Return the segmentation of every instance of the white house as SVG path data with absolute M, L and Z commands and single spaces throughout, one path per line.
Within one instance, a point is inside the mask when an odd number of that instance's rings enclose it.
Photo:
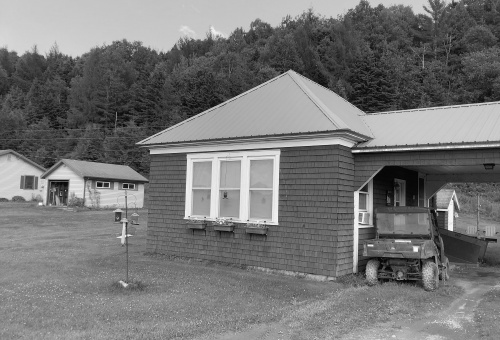
M 10 200 L 15 196 L 20 196 L 27 200 L 34 199 L 43 195 L 43 183 L 40 179 L 41 175 L 47 170 L 43 167 L 20 154 L 12 150 L 0 150 L 0 198 L 5 198 Z
M 142 208 L 144 205 L 144 184 L 149 181 L 144 177 L 128 166 L 93 162 L 66 159 L 62 159 L 40 176 L 47 181 L 43 194 L 43 203 L 46 205 L 66 205 L 76 198 L 83 199 L 84 205 L 90 207 L 113 207 L 117 206 L 121 207 L 125 207 L 125 192 L 127 195 L 127 206 L 133 208 Z

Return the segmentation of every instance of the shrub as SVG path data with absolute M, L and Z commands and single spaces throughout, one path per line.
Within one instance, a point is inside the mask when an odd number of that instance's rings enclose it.
M 68 201 L 68 206 L 75 207 L 84 207 L 84 199 L 82 198 L 77 197 L 74 192 L 72 192 Z
M 0 202 L 8 202 L 10 201 L 6 198 L 0 197 Z
M 13 202 L 26 202 L 25 198 L 21 196 L 13 196 L 12 201 Z
M 32 194 L 32 196 L 31 201 L 34 202 L 42 202 L 43 200 L 41 196 L 42 195 L 37 194 L 35 197 L 35 194 Z

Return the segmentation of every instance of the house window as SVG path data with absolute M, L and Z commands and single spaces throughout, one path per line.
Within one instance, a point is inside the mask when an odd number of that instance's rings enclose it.
M 94 187 L 101 189 L 109 189 L 111 188 L 111 184 L 110 182 L 96 181 L 96 186 Z
M 363 212 L 368 212 L 368 197 L 369 199 L 368 185 L 365 185 L 359 192 L 359 210 Z
M 33 190 L 38 189 L 38 178 L 37 176 L 33 176 L 25 175 L 26 176 L 21 176 L 21 179 L 20 188 L 26 190 Z
M 127 190 L 135 190 L 136 186 L 135 183 L 122 183 L 122 189 Z
M 278 218 L 279 154 L 279 150 L 272 150 L 268 151 L 256 151 L 214 154 L 196 154 L 188 155 L 187 174 L 186 203 L 185 212 L 187 217 L 202 217 L 211 219 L 220 218 L 230 218 L 236 221 L 264 221 L 268 224 L 278 224 Z
M 373 225 L 373 181 L 371 180 L 358 191 L 358 223 L 361 228 L 364 225 L 369 226 Z
M 191 184 L 192 190 L 191 194 L 192 200 L 190 206 L 189 205 L 191 213 L 187 215 L 202 216 L 210 216 L 212 177 L 212 161 L 196 161 L 192 163 L 192 179 Z

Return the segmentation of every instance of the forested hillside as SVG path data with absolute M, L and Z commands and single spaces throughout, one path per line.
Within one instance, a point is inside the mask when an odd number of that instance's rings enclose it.
M 146 175 L 148 171 L 148 154 L 134 146 L 136 142 L 171 125 L 231 98 L 281 73 L 291 69 L 334 91 L 364 111 L 371 112 L 500 100 L 500 0 L 465 0 L 457 1 L 429 0 L 424 13 L 416 15 L 411 8 L 400 5 L 387 8 L 381 5 L 374 7 L 364 0 L 337 19 L 308 9 L 295 19 L 286 15 L 278 26 L 274 27 L 258 19 L 235 30 L 227 39 L 209 34 L 202 40 L 183 38 L 165 54 L 144 46 L 141 42 L 117 41 L 109 45 L 96 47 L 79 57 L 69 57 L 55 45 L 45 56 L 35 48 L 23 54 L 4 48 L 0 48 L 0 149 L 13 149 L 48 168 L 61 158 L 69 158 L 129 165 Z

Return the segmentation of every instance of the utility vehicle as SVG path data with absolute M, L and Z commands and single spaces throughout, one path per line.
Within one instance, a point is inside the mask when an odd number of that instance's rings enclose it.
M 366 266 L 366 280 L 369 285 L 377 284 L 379 280 L 421 280 L 425 290 L 432 291 L 438 288 L 440 278 L 444 281 L 449 278 L 448 274 L 449 262 L 445 255 L 443 241 L 440 235 L 435 211 L 429 208 L 415 207 L 383 207 L 376 209 L 375 220 L 376 238 L 364 241 L 364 248 L 363 255 L 370 258 Z

